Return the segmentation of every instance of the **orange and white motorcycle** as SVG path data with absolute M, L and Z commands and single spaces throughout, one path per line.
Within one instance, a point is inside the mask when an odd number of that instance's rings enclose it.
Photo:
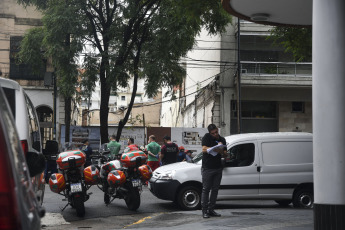
M 98 164 L 100 169 L 100 180 L 99 187 L 104 193 L 104 201 L 106 205 L 110 204 L 113 200 L 117 198 L 125 200 L 127 207 L 131 210 L 136 210 L 140 207 L 141 201 L 140 195 L 142 191 L 142 185 L 148 181 L 152 176 L 152 171 L 150 167 L 146 165 L 147 157 L 145 153 L 139 150 L 135 150 L 127 153 L 123 153 L 119 160 L 108 160 L 107 162 L 105 157 L 101 158 Z M 104 155 L 108 152 L 103 152 Z
M 64 196 L 68 202 L 63 210 L 69 205 L 76 209 L 77 216 L 82 217 L 85 215 L 85 209 L 84 204 L 89 198 L 89 194 L 87 194 L 87 190 L 93 185 L 98 184 L 99 180 L 99 170 L 93 165 L 89 166 L 84 169 L 84 165 L 86 160 L 86 155 L 80 150 L 73 150 L 60 153 L 57 158 L 58 172 L 51 175 L 49 181 L 50 189 L 54 192 Z

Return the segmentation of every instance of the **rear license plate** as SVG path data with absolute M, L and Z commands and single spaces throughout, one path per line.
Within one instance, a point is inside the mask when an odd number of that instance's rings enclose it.
M 82 187 L 81 183 L 74 183 L 72 184 L 71 185 L 71 193 L 83 192 L 82 191 Z
M 138 179 L 133 179 L 132 182 L 133 187 L 140 187 L 142 185 L 140 180 Z

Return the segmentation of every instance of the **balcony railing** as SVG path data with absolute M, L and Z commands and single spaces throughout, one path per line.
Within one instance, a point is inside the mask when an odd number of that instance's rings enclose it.
M 280 77 L 284 76 L 307 77 L 312 77 L 312 62 L 265 62 L 245 61 L 241 61 L 241 71 L 242 75 L 259 76 L 280 76 Z

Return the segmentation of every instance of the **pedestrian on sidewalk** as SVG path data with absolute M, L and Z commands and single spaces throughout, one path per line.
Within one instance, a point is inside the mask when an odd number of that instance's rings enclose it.
M 110 139 L 110 141 L 107 145 L 107 147 L 110 151 L 111 159 L 119 159 L 119 155 L 120 155 L 119 153 L 121 148 L 121 144 L 120 143 L 116 141 L 116 137 L 115 135 L 111 135 L 109 139 Z
M 221 182 L 222 176 L 222 172 L 223 168 L 221 160 L 223 154 L 226 154 L 226 148 L 222 147 L 213 149 L 213 151 L 209 148 L 219 145 L 225 145 L 226 143 L 225 139 L 219 135 L 217 126 L 211 123 L 208 127 L 208 133 L 206 133 L 202 139 L 202 150 L 203 154 L 201 171 L 202 177 L 202 184 L 203 184 L 201 201 L 202 211 L 203 218 L 209 218 L 210 216 L 214 216 L 218 217 L 222 215 L 214 211 L 215 206 L 219 188 Z
M 149 144 L 147 145 L 148 161 L 147 163 L 148 165 L 152 170 L 153 173 L 160 165 L 159 158 L 160 153 L 161 155 L 161 146 L 156 142 L 156 138 L 154 135 L 150 135 L 149 138 Z
M 170 136 L 165 135 L 163 139 L 164 143 L 164 144 L 161 149 L 161 154 L 160 159 L 162 163 L 162 165 L 168 165 L 166 164 L 176 163 L 177 159 L 177 156 L 179 152 L 177 144 L 173 143 L 171 140 Z

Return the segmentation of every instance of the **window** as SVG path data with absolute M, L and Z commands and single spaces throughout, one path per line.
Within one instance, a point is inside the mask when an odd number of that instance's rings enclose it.
M 46 69 L 46 65 L 45 63 L 41 70 L 39 74 L 33 74 L 30 65 L 24 64 L 18 64 L 16 59 L 16 55 L 17 55 L 20 49 L 20 44 L 23 38 L 19 36 L 12 36 L 10 39 L 10 78 L 13 79 L 35 80 L 44 80 L 44 74 Z
M 241 102 L 242 118 L 276 118 L 277 116 L 277 104 L 276 102 L 256 101 L 243 101 Z M 231 104 L 232 112 L 232 116 L 233 118 L 237 118 L 237 101 L 232 100 Z
M 295 113 L 304 113 L 304 104 L 305 106 L 304 102 L 292 102 L 292 112 Z
M 121 100 L 124 101 L 126 100 L 126 97 L 125 96 L 121 96 Z
M 228 155 L 226 159 L 226 166 L 231 167 L 241 167 L 250 166 L 254 161 L 255 149 L 255 145 L 252 143 L 248 143 L 244 144 L 241 144 L 234 146 L 227 151 Z
M 28 111 L 29 129 L 30 136 L 32 143 L 33 146 L 32 147 L 38 151 L 41 151 L 41 146 L 40 148 L 41 143 L 39 127 L 38 120 L 35 112 L 34 107 L 28 96 L 25 93 L 25 98 L 27 106 Z

